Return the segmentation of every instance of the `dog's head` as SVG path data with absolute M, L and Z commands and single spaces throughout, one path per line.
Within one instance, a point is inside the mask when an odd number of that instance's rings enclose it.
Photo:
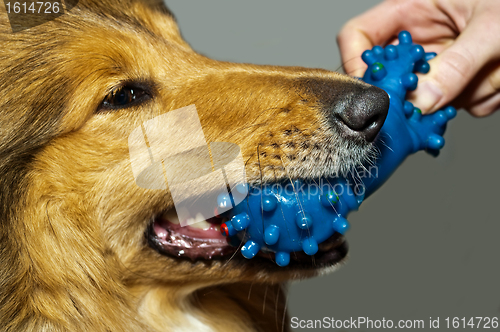
M 161 114 L 192 104 L 196 106 L 206 140 L 236 143 L 241 148 L 249 184 L 256 184 L 336 176 L 374 156 L 374 142 L 385 118 L 389 101 L 385 92 L 348 76 L 326 70 L 291 67 L 261 66 L 214 61 L 193 51 L 180 35 L 174 17 L 160 1 L 81 1 L 70 12 L 50 22 L 13 34 L 5 16 L 1 14 L 0 86 L 1 92 L 0 143 L 2 243 L 15 254 L 4 255 L 2 269 L 4 279 L 30 271 L 29 281 L 54 289 L 61 280 L 94 288 L 96 280 L 109 279 L 131 284 L 157 282 L 210 284 L 246 280 L 273 281 L 311 276 L 338 263 L 345 255 L 345 248 L 331 243 L 310 260 L 298 259 L 285 268 L 278 267 L 265 256 L 248 262 L 216 231 L 218 218 L 183 228 L 176 226 L 172 199 L 168 190 L 149 190 L 138 187 L 131 169 L 128 138 L 133 130 Z M 151 240 L 158 236 L 157 232 L 169 233 L 163 245 Z M 339 255 L 322 255 L 332 250 L 339 250 Z M 29 282 L 21 278 L 17 282 Z

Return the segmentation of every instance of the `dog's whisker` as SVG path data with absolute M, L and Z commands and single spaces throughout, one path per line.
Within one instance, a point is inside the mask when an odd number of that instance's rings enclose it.
M 284 212 L 283 207 L 280 200 L 278 200 L 279 205 L 283 220 L 284 221 L 285 221 L 286 228 L 288 236 L 291 240 L 292 237 L 290 233 L 290 231 L 288 227 L 288 223 L 286 223 L 286 220 Z M 275 169 L 273 166 L 274 180 L 275 181 L 273 182 L 278 183 Z M 297 256 L 295 252 L 293 252 L 293 253 L 296 259 L 297 257 Z
M 381 144 L 382 144 L 391 151 L 394 152 L 394 150 L 383 140 L 381 140 Z M 381 153 L 380 151 L 379 149 L 379 153 Z
M 266 284 L 266 285 L 263 298 L 263 305 L 262 314 L 266 313 L 265 312 L 267 295 L 269 284 Z
M 251 294 L 252 289 L 255 282 L 255 279 L 250 285 L 248 293 L 248 295 L 247 299 L 250 300 Z
M 335 71 L 337 71 L 337 72 L 344 67 L 345 69 L 345 64 L 346 64 L 352 61 L 356 60 L 360 58 L 359 56 L 356 56 L 343 62 L 342 63 Z M 356 71 L 362 69 L 364 68 L 362 68 L 358 68 L 352 71 Z M 346 72 L 347 75 L 351 75 L 351 72 Z
M 338 213 L 333 203 L 329 201 L 330 207 L 334 210 L 337 215 Z M 311 180 L 320 188 L 321 192 L 321 194 L 323 194 L 321 185 L 320 185 L 321 183 L 318 184 L 315 179 Z M 332 187 L 328 179 L 324 179 L 329 183 L 330 187 Z
M 290 177 L 287 169 L 286 166 L 283 161 L 282 157 L 280 155 L 280 160 L 282 164 L 282 166 L 285 172 L 286 173 L 289 180 L 292 184 L 292 189 L 293 187 L 293 182 Z M 288 227 L 288 223 L 286 222 L 287 229 L 287 233 L 290 239 L 291 238 L 292 238 L 290 231 Z M 284 217 L 284 212 L 282 207 L 280 203 L 281 212 L 282 210 L 283 219 L 286 220 L 285 215 Z M 293 253 L 294 255 L 297 260 L 297 255 L 294 251 Z M 298 202 L 298 199 L 297 200 Z M 299 203 L 300 205 L 300 202 Z
M 360 175 L 358 170 L 356 166 L 354 169 L 354 170 L 358 179 L 360 178 Z
M 263 194 L 262 196 L 263 190 L 263 174 L 260 159 L 260 153 L 259 149 L 261 144 L 260 142 L 257 146 L 257 156 L 259 168 L 260 178 L 260 188 L 261 196 L 260 194 L 261 202 L 260 206 L 261 210 L 262 229 L 262 233 L 264 233 L 265 225 L 264 226 L 264 222 L 263 199 Z
M 292 179 L 290 175 L 289 174 L 288 170 L 285 165 L 282 157 L 280 155 L 280 159 L 282 164 L 284 168 L 288 178 L 292 186 L 292 190 L 294 191 L 295 198 L 296 196 L 297 203 L 299 206 L 300 211 L 302 212 L 303 218 L 305 218 L 305 211 L 303 208 L 302 203 L 299 198 L 299 196 Z M 309 237 L 311 236 L 309 228 L 307 228 L 307 230 Z
M 281 287 L 279 284 L 277 287 L 277 292 L 275 300 L 275 311 L 274 309 L 275 315 L 275 321 L 277 330 L 279 329 L 278 312 L 279 299 Z
M 287 314 L 286 315 L 287 311 L 289 297 L 288 293 L 285 293 L 285 301 L 283 311 L 282 324 L 281 328 L 282 327 L 281 331 L 284 332 L 285 326 L 285 321 Z
M 334 71 L 339 72 L 345 65 L 347 63 L 360 57 L 355 57 L 351 59 L 344 62 L 337 67 L 336 68 Z
M 247 167 L 248 162 L 250 161 L 253 156 L 252 154 L 246 161 L 245 163 L 245 167 Z
M 242 245 L 243 247 L 244 241 L 242 240 L 241 239 L 237 249 L 228 259 L 223 265 L 224 266 L 226 266 L 236 255 L 241 249 Z M 251 211 L 250 206 L 248 199 L 248 195 L 245 199 L 245 201 L 247 205 L 247 210 L 248 210 L 250 214 L 250 218 L 254 219 Z M 244 239 L 246 235 L 246 229 L 245 229 L 243 234 L 242 239 Z M 251 157 L 248 158 L 245 164 L 246 165 L 250 159 Z
M 241 239 L 237 249 L 234 252 L 226 261 L 224 264 L 222 264 L 223 267 L 229 264 L 232 260 L 238 253 L 241 249 L 242 245 L 243 247 L 244 241 L 242 240 Z M 244 238 L 246 234 L 246 230 L 244 230 L 243 237 Z
M 394 152 L 392 148 L 386 144 L 387 143 L 383 140 L 381 140 L 382 144 L 384 144 L 384 146 L 386 146 L 390 151 Z M 393 140 L 392 136 L 388 133 L 386 133 L 386 136 L 391 140 Z
M 338 214 L 338 213 L 333 203 L 331 202 L 329 202 L 330 206 L 332 207 L 336 214 Z M 334 188 L 330 182 L 329 179 L 326 178 L 325 180 L 327 181 L 330 187 Z

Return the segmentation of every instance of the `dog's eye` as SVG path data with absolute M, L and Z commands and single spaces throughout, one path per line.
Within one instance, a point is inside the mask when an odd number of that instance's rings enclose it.
M 106 96 L 100 107 L 102 109 L 117 109 L 126 108 L 130 106 L 138 104 L 148 99 L 149 99 L 150 95 L 143 89 L 135 86 L 128 86 L 128 85 L 116 89 Z

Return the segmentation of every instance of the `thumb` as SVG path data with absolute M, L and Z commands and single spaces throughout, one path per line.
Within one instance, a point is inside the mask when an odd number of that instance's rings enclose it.
M 448 48 L 436 57 L 429 61 L 431 68 L 429 74 L 421 75 L 417 90 L 409 95 L 409 100 L 424 113 L 430 113 L 439 109 L 453 100 L 462 92 L 478 73 L 498 52 L 496 43 L 491 43 L 496 39 L 494 29 L 489 29 L 477 24 L 474 26 L 470 26 L 460 34 L 454 43 Z

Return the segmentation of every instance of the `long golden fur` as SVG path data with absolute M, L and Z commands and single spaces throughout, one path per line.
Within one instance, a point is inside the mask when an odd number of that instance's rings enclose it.
M 372 150 L 371 145 L 346 141 L 328 122 L 322 106 L 354 86 L 365 85 L 354 79 L 326 70 L 239 64 L 215 61 L 194 52 L 182 39 L 172 15 L 160 1 L 82 1 L 68 13 L 50 22 L 16 33 L 12 32 L 5 13 L 0 14 L 0 244 L 0 331 L 287 331 L 284 281 L 318 275 L 330 265 L 280 268 L 270 261 L 233 259 L 191 261 L 163 255 L 149 247 L 144 235 L 154 214 L 173 207 L 169 191 L 140 189 L 135 183 L 130 165 L 127 137 L 134 128 L 162 113 L 192 104 L 196 105 L 207 141 L 233 142 L 241 146 L 250 184 L 297 177 L 308 178 L 330 175 L 342 171 L 368 157 Z M 101 108 L 104 99 L 119 87 L 131 82 L 144 87 L 149 92 L 145 101 L 122 109 Z

